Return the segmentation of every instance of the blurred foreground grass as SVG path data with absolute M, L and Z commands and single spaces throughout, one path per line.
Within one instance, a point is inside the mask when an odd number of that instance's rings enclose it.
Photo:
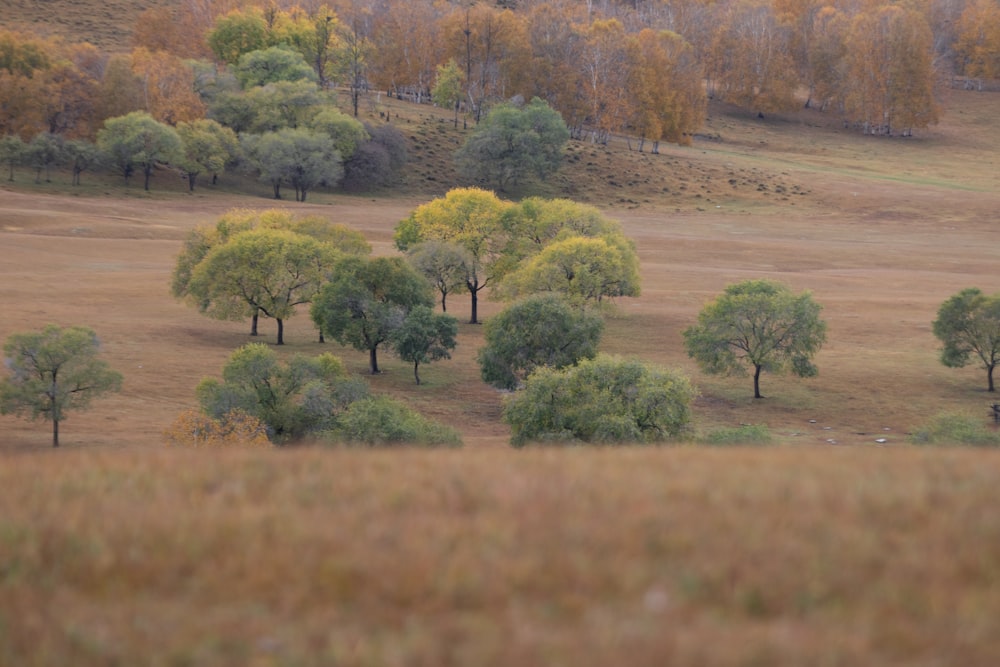
M 972 449 L 792 447 L 719 448 L 686 446 L 659 448 L 397 451 L 300 449 L 241 452 L 160 450 L 51 452 L 0 457 L 0 664 L 5 665 L 831 665 L 1000 665 L 1000 453 Z

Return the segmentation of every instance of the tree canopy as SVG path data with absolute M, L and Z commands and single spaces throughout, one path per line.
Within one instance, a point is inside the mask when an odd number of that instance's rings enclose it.
M 957 368 L 966 366 L 974 357 L 978 359 L 987 373 L 988 391 L 995 392 L 993 372 L 1000 359 L 1000 294 L 992 295 L 983 294 L 979 288 L 967 288 L 949 298 L 939 308 L 937 319 L 933 323 L 933 333 L 942 343 L 940 359 L 945 366 Z
M 468 178 L 503 190 L 509 185 L 516 185 L 529 174 L 543 180 L 561 167 L 564 147 L 569 138 L 569 132 L 561 116 L 541 99 L 535 98 L 522 108 L 507 104 L 496 107 L 476 128 L 456 154 L 456 160 L 460 173 Z
M 91 400 L 106 393 L 120 391 L 123 376 L 99 358 L 100 344 L 94 330 L 81 326 L 60 327 L 48 324 L 42 331 L 16 334 L 9 337 L 4 346 L 7 367 L 10 374 L 0 382 L 0 414 L 26 414 L 33 419 L 40 417 L 53 423 L 53 447 L 59 447 L 59 428 L 68 411 L 87 408 Z
M 393 332 L 391 342 L 396 353 L 403 360 L 413 363 L 415 384 L 421 384 L 419 373 L 420 364 L 451 358 L 450 352 L 455 348 L 458 325 L 455 318 L 446 314 L 436 314 L 430 306 L 419 305 L 412 308 L 397 330 Z
M 808 291 L 795 296 L 786 286 L 768 280 L 749 280 L 727 286 L 723 294 L 703 308 L 698 317 L 698 323 L 683 332 L 687 354 L 708 374 L 744 375 L 748 365 L 754 368 L 754 398 L 761 398 L 759 382 L 762 371 L 779 372 L 789 369 L 800 377 L 812 377 L 818 372 L 811 360 L 826 340 L 826 323 L 820 319 L 821 306 L 814 301 Z
M 369 353 L 369 368 L 373 375 L 380 372 L 377 356 L 378 346 L 389 342 L 412 310 L 418 306 L 432 307 L 434 302 L 430 284 L 400 257 L 378 257 L 370 259 L 347 255 L 333 266 L 328 279 L 314 300 L 311 311 L 312 319 L 323 334 L 331 337 L 341 343 Z
M 680 374 L 635 360 L 622 359 L 599 354 L 595 359 L 582 360 L 577 365 L 559 369 L 548 367 L 538 369 L 527 378 L 524 389 L 509 396 L 504 401 L 503 418 L 512 428 L 511 444 L 521 446 L 533 441 L 576 441 L 600 443 L 634 442 L 645 443 L 660 441 L 683 434 L 690 423 L 690 404 L 696 394 L 688 379 Z
M 153 171 L 156 166 L 163 163 L 172 164 L 179 163 L 183 158 L 181 139 L 174 128 L 157 121 L 144 111 L 135 111 L 121 117 L 108 119 L 103 129 L 98 132 L 97 145 L 109 158 L 122 174 L 127 183 L 136 168 L 140 168 L 144 175 L 144 189 L 148 191 Z
M 541 294 L 528 297 L 507 307 L 497 315 L 487 320 L 484 326 L 484 346 L 476 353 L 483 380 L 500 389 L 517 389 L 537 367 L 563 368 L 596 355 L 604 325 L 601 316 L 572 307 L 556 294 Z

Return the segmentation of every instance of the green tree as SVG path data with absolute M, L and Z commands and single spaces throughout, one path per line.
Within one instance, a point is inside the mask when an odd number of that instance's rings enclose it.
M 27 414 L 33 419 L 40 417 L 53 423 L 53 447 L 59 447 L 59 426 L 67 411 L 86 408 L 92 399 L 108 392 L 120 391 L 123 376 L 98 357 L 100 345 L 96 335 L 90 328 L 79 326 L 62 328 L 50 324 L 40 332 L 15 334 L 9 337 L 5 344 L 6 365 L 11 374 L 0 383 L 0 414 Z
M 17 134 L 11 134 L 0 138 L 0 163 L 6 164 L 8 168 L 8 181 L 14 182 L 14 168 L 22 163 L 26 150 L 26 146 L 22 139 Z
M 272 441 L 281 442 L 300 437 L 312 432 L 327 430 L 333 426 L 337 414 L 359 396 L 359 388 L 350 382 L 342 362 L 332 354 L 327 353 L 311 358 L 297 353 L 282 363 L 275 351 L 260 343 L 250 343 L 235 351 L 223 367 L 222 380 L 208 377 L 199 383 L 196 392 L 203 413 L 217 420 L 223 420 L 236 409 L 259 419 L 267 425 L 268 435 Z
M 515 297 L 538 292 L 556 292 L 572 303 L 580 306 L 592 301 L 599 303 L 607 297 L 638 296 L 640 292 L 639 262 L 632 243 L 622 235 L 610 235 L 602 238 L 570 237 L 550 243 L 505 278 L 502 290 L 505 296 Z
M 259 171 L 261 179 L 271 183 L 276 200 L 281 198 L 280 188 L 285 182 L 294 188 L 296 201 L 305 202 L 309 190 L 322 185 L 335 186 L 343 176 L 343 165 L 340 154 L 336 149 L 332 138 L 328 135 L 304 129 L 286 129 L 275 132 L 269 132 L 259 136 L 253 135 L 244 136 L 243 147 L 250 161 Z
M 100 165 L 103 159 L 102 153 L 94 143 L 81 139 L 67 141 L 64 146 L 64 156 L 72 171 L 72 185 L 80 185 L 80 176 L 82 172 Z
M 503 389 L 517 389 L 536 368 L 546 366 L 560 369 L 596 355 L 604 325 L 601 316 L 573 308 L 556 294 L 538 294 L 515 303 L 488 320 L 484 326 L 485 345 L 476 353 L 482 379 L 493 386 Z
M 715 374 L 744 375 L 748 364 L 754 368 L 754 398 L 761 398 L 759 380 L 762 371 L 779 372 L 788 369 L 800 377 L 813 377 L 819 372 L 811 360 L 826 340 L 826 325 L 819 316 L 822 307 L 814 301 L 808 291 L 795 296 L 785 285 L 765 280 L 748 280 L 727 287 L 722 295 L 704 307 L 698 318 L 698 324 L 683 331 L 688 356 L 694 359 L 705 372 Z
M 238 122 L 248 123 L 244 131 L 262 133 L 288 128 L 305 127 L 326 99 L 323 93 L 314 82 L 303 80 L 299 81 L 280 81 L 250 89 L 243 96 L 250 106 L 235 103 L 232 112 Z M 242 116 L 249 113 L 249 118 Z M 230 126 L 237 132 L 237 127 Z M 218 119 L 228 125 L 223 119 Z
M 450 352 L 455 348 L 458 329 L 457 321 L 454 317 L 444 314 L 437 314 L 428 306 L 419 305 L 412 308 L 398 329 L 392 335 L 392 344 L 400 359 L 414 363 L 414 376 L 417 385 L 421 384 L 418 365 L 442 359 L 451 359 Z
M 344 161 L 348 160 L 355 152 L 358 146 L 369 139 L 369 135 L 363 124 L 356 119 L 333 108 L 320 110 L 309 122 L 309 126 L 313 131 L 328 135 L 333 141 L 335 147 Z
M 191 230 L 185 239 L 182 250 L 177 259 L 171 281 L 171 292 L 176 298 L 188 300 L 203 312 L 214 312 L 213 298 L 218 298 L 211 284 L 196 284 L 192 293 L 192 273 L 212 249 L 225 243 L 239 233 L 254 229 L 286 230 L 310 237 L 342 253 L 365 256 L 371 252 L 371 247 L 361 233 L 340 224 L 334 224 L 320 216 L 296 216 L 287 211 L 279 209 L 258 210 L 244 209 L 234 209 L 221 216 L 213 226 L 198 226 Z M 250 335 L 257 336 L 258 310 L 251 309 L 252 322 Z M 219 314 L 225 320 L 230 316 Z
M 504 402 L 503 418 L 512 428 L 511 444 L 521 447 L 531 441 L 578 441 L 600 443 L 627 442 L 655 442 L 683 434 L 690 422 L 690 404 L 696 393 L 686 376 L 635 360 L 625 360 L 603 355 L 563 369 L 541 368 L 528 377 L 524 389 L 506 398 Z
M 455 243 L 465 248 L 473 261 L 467 267 L 466 285 L 471 297 L 471 323 L 478 323 L 478 293 L 501 277 L 513 267 L 510 251 L 511 240 L 504 224 L 504 216 L 513 205 L 500 200 L 494 193 L 476 188 L 460 188 L 449 191 L 446 196 L 421 205 L 397 226 L 394 236 L 396 247 L 404 251 L 417 244 L 429 240 L 437 240 Z
M 28 143 L 24 159 L 26 163 L 36 171 L 35 184 L 40 183 L 42 171 L 46 174 L 45 182 L 50 182 L 51 167 L 61 162 L 65 157 L 64 140 L 58 135 L 47 132 L 43 132 L 38 134 Z
M 979 359 L 987 373 L 988 391 L 995 392 L 993 372 L 1000 359 L 1000 294 L 987 296 L 977 288 L 967 288 L 949 298 L 939 308 L 937 319 L 933 323 L 933 333 L 942 342 L 941 361 L 947 367 L 958 368 L 966 366 L 974 355 Z
M 474 265 L 473 259 L 463 246 L 451 242 L 432 240 L 419 243 L 411 247 L 406 256 L 411 265 L 427 279 L 440 294 L 442 311 L 446 313 L 446 298 L 449 293 L 465 287 L 469 274 L 469 268 Z
M 220 319 L 242 319 L 250 312 L 258 312 L 277 321 L 277 345 L 283 345 L 284 320 L 294 315 L 296 306 L 310 303 L 324 281 L 327 273 L 341 254 L 330 245 L 292 231 L 279 229 L 252 229 L 233 236 L 229 241 L 211 249 L 193 269 L 188 287 L 189 292 L 200 296 L 203 312 Z
M 136 111 L 123 116 L 106 120 L 105 127 L 98 132 L 97 145 L 109 158 L 111 162 L 122 174 L 127 184 L 130 177 L 136 168 L 141 168 L 144 175 L 144 188 L 147 192 L 154 168 L 160 164 L 178 163 L 183 158 L 181 138 L 173 128 L 157 121 L 144 111 Z
M 509 104 L 496 107 L 476 128 L 456 154 L 456 162 L 461 175 L 496 186 L 501 190 L 512 184 L 516 186 L 525 175 L 532 174 L 543 180 L 561 166 L 564 147 L 569 138 L 569 132 L 561 116 L 543 101 L 535 97 L 523 110 Z
M 299 52 L 288 47 L 278 45 L 242 54 L 232 71 L 244 90 L 281 81 L 317 81 L 316 73 Z
M 454 126 L 457 130 L 459 106 L 463 96 L 464 82 L 464 74 L 456 61 L 452 58 L 447 63 L 437 66 L 435 82 L 431 94 L 434 104 L 442 108 L 454 110 Z
M 335 435 L 349 443 L 376 446 L 404 444 L 458 446 L 462 444 L 460 434 L 454 429 L 428 419 L 398 400 L 382 395 L 371 395 L 352 402 L 338 418 Z
M 227 165 L 234 163 L 240 154 L 240 145 L 235 133 L 212 119 L 201 119 L 190 122 L 179 122 L 176 129 L 183 145 L 183 155 L 178 165 L 187 178 L 190 192 L 194 191 L 197 177 L 202 173 L 207 172 L 215 175 L 224 170 Z
M 207 35 L 208 44 L 218 60 L 230 65 L 236 64 L 243 54 L 262 49 L 268 45 L 268 28 L 267 23 L 259 10 L 253 10 L 246 12 L 236 10 L 216 19 L 215 23 Z
M 369 367 L 372 374 L 379 374 L 377 350 L 380 345 L 389 342 L 413 308 L 421 305 L 431 307 L 434 302 L 429 283 L 400 257 L 380 257 L 369 259 L 349 255 L 337 262 L 330 274 L 329 282 L 324 285 L 314 300 L 311 311 L 312 319 L 319 329 L 339 342 L 369 353 Z

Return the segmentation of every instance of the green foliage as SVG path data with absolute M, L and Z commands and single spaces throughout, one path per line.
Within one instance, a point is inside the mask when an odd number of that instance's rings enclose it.
M 550 243 L 504 279 L 502 293 L 509 298 L 540 292 L 555 292 L 576 305 L 603 301 L 606 297 L 639 296 L 639 260 L 632 243 L 622 235 L 610 235 L 602 238 L 569 237 Z
M 202 173 L 218 174 L 237 160 L 241 153 L 239 142 L 234 131 L 210 119 L 201 119 L 189 122 L 179 122 L 176 128 L 183 145 L 183 155 L 178 165 L 189 181 L 189 190 L 194 191 L 197 176 Z
M 67 141 L 64 146 L 64 158 L 73 172 L 73 185 L 79 185 L 81 173 L 102 163 L 104 156 L 94 143 L 81 139 Z
M 509 105 L 502 105 L 494 109 L 476 128 L 456 154 L 456 163 L 461 174 L 468 178 L 495 186 L 502 190 L 510 184 L 517 185 L 521 179 L 530 174 L 542 179 L 559 169 L 562 161 L 564 147 L 569 138 L 569 132 L 561 116 L 544 101 L 536 98 L 522 109 Z
M 296 306 L 310 303 L 325 280 L 327 271 L 337 260 L 340 254 L 333 246 L 290 230 L 261 228 L 239 233 L 224 243 L 213 246 L 193 268 L 187 288 L 189 293 L 196 296 L 204 312 L 220 319 L 242 319 L 249 313 L 258 312 L 275 319 L 278 324 L 277 344 L 283 344 L 283 322 L 295 313 Z
M 457 319 L 445 314 L 435 314 L 430 306 L 418 305 L 412 308 L 400 326 L 392 335 L 392 345 L 400 358 L 414 364 L 414 376 L 417 384 L 421 383 L 418 370 L 421 363 L 428 363 L 438 360 L 451 358 L 450 351 L 455 348 L 458 329 Z
M 235 351 L 224 366 L 221 380 L 206 378 L 198 385 L 196 393 L 203 412 L 216 420 L 222 420 L 234 410 L 240 410 L 259 419 L 267 425 L 269 437 L 277 443 L 333 428 L 337 414 L 346 408 L 348 403 L 358 398 L 356 385 L 350 381 L 340 360 L 329 353 L 311 358 L 296 354 L 283 363 L 274 351 L 264 344 L 251 343 Z
M 419 206 L 405 219 L 398 224 L 394 236 L 396 247 L 404 251 L 417 244 L 429 240 L 447 241 L 464 247 L 473 261 L 467 265 L 466 285 L 472 299 L 471 323 L 478 323 L 478 293 L 489 284 L 498 280 L 512 268 L 517 259 L 510 253 L 511 239 L 504 222 L 505 216 L 512 205 L 499 199 L 494 193 L 476 188 L 458 188 L 450 191 L 443 197 Z
M 914 431 L 911 437 L 911 443 L 925 445 L 961 445 L 984 446 L 1000 446 L 1000 433 L 986 424 L 983 418 L 963 413 L 944 413 L 936 416 L 927 424 L 922 426 Z
M 404 404 L 387 396 L 371 396 L 352 403 L 339 418 L 336 430 L 332 432 L 333 438 L 351 443 L 378 446 L 403 444 L 456 446 L 461 444 L 460 434 L 454 429 L 427 419 Z
M 455 114 L 454 119 L 455 128 L 457 127 L 459 102 L 462 100 L 465 77 L 464 72 L 452 57 L 447 63 L 437 66 L 434 85 L 431 91 L 431 96 L 435 105 L 445 109 L 454 109 Z
M 400 257 L 380 257 L 369 259 L 348 255 L 333 265 L 328 281 L 314 300 L 311 311 L 312 319 L 321 331 L 341 343 L 369 353 L 369 366 L 372 374 L 378 374 L 377 349 L 381 344 L 389 342 L 414 307 L 434 305 L 430 285 Z
M 317 81 L 316 73 L 299 52 L 284 46 L 274 46 L 244 53 L 233 68 L 233 73 L 244 90 L 281 81 Z
M 4 346 L 5 364 L 10 374 L 0 384 L 0 414 L 28 414 L 31 419 L 40 417 L 53 423 L 53 447 L 59 446 L 59 425 L 68 411 L 87 408 L 92 399 L 106 393 L 120 391 L 123 376 L 108 366 L 106 362 L 98 358 L 100 345 L 96 335 L 91 329 L 80 326 L 61 328 L 55 325 L 48 325 L 40 332 L 15 334 L 9 337 Z
M 46 182 L 50 182 L 50 171 L 52 166 L 61 162 L 65 159 L 65 143 L 61 136 L 47 132 L 38 133 L 28 144 L 23 159 L 26 165 L 36 170 L 36 183 L 40 183 L 42 171 L 46 173 Z
M 768 444 L 772 441 L 772 436 L 766 424 L 749 424 L 736 427 L 719 428 L 708 433 L 704 438 L 706 443 L 712 445 Z
M 240 11 L 234 11 L 218 18 L 207 36 L 208 44 L 217 59 L 224 63 L 232 65 L 238 62 L 241 56 L 247 53 L 265 48 L 268 42 L 268 29 L 266 21 L 259 11 L 244 12 Z
M 573 308 L 556 294 L 541 294 L 529 297 L 508 307 L 496 316 L 489 319 L 484 326 L 485 343 L 476 356 L 484 381 L 500 389 L 515 389 L 522 385 L 526 378 L 539 367 L 562 368 L 595 356 L 603 330 L 603 321 L 598 315 Z
M 688 379 L 679 374 L 635 360 L 626 360 L 599 354 L 595 359 L 585 360 L 574 366 L 562 369 L 540 368 L 527 379 L 524 389 L 506 398 L 502 417 L 512 428 L 511 444 L 519 447 L 533 441 L 587 442 L 591 443 L 656 442 L 681 435 L 687 430 L 690 420 L 690 404 L 696 394 Z
M 183 159 L 182 143 L 177 131 L 173 128 L 157 121 L 144 111 L 135 111 L 126 115 L 106 120 L 104 128 L 99 131 L 97 137 L 97 145 L 124 177 L 126 184 L 136 168 L 141 168 L 145 177 L 145 189 L 149 190 L 149 182 L 154 168 L 160 164 L 176 164 Z
M 728 286 L 721 296 L 704 307 L 698 318 L 698 324 L 684 331 L 686 351 L 706 373 L 714 374 L 745 375 L 747 365 L 754 367 L 754 396 L 760 399 L 759 378 L 761 371 L 778 372 L 788 370 L 801 377 L 812 377 L 818 372 L 811 360 L 826 339 L 826 324 L 819 317 L 821 306 L 813 301 L 808 291 L 796 296 L 784 285 L 764 280 L 750 280 Z
M 975 354 L 987 371 L 988 391 L 994 392 L 993 371 L 1000 359 L 1000 294 L 987 296 L 977 288 L 967 288 L 945 301 L 939 309 L 937 318 L 933 323 L 933 333 L 942 343 L 940 360 L 945 366 L 958 368 L 966 366 Z
M 474 260 L 465 248 L 455 243 L 435 240 L 428 240 L 412 246 L 407 255 L 407 259 L 413 267 L 425 277 L 441 295 L 442 311 L 446 312 L 446 298 L 449 293 L 464 287 L 469 278 L 470 267 L 474 266 Z
M 336 149 L 346 162 L 355 152 L 358 146 L 369 139 L 369 135 L 363 124 L 356 119 L 333 108 L 329 108 L 318 112 L 311 120 L 309 124 L 313 131 L 327 134 L 333 141 Z
M 329 135 L 304 129 L 285 129 L 259 135 L 244 135 L 243 146 L 249 159 L 259 172 L 261 180 L 271 182 L 276 200 L 281 198 L 280 189 L 283 184 L 289 184 L 295 189 L 296 201 L 305 201 L 309 190 L 322 185 L 330 187 L 335 186 L 343 176 L 343 167 L 341 157 L 335 146 L 334 141 Z
M 26 149 L 26 145 L 18 135 L 7 135 L 0 138 L 0 163 L 5 164 L 8 168 L 8 180 L 14 182 L 14 168 L 22 163 Z

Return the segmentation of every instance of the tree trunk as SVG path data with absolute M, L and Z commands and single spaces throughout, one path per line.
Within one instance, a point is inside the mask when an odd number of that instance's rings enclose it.
M 277 340 L 276 345 L 284 345 L 283 336 L 283 319 L 279 318 L 276 318 L 277 324 Z
M 377 358 L 377 348 L 373 346 L 370 350 L 370 371 L 372 375 L 378 374 L 380 372 L 378 367 Z
M 250 336 L 257 336 L 258 334 L 259 311 L 255 311 L 252 316 Z
M 421 384 L 421 381 L 419 376 L 418 371 L 419 362 L 415 361 L 414 364 L 414 375 L 417 386 Z
M 988 385 L 988 392 L 994 392 L 995 390 L 994 384 L 993 373 L 995 366 L 993 365 L 987 365 Z
M 152 173 L 152 164 L 147 164 L 144 168 L 144 190 L 148 192 L 150 188 L 149 189 L 149 185 Z
M 189 192 L 194 192 L 195 188 L 195 182 L 198 174 L 189 173 L 188 176 Z
M 59 447 L 59 422 L 58 418 L 53 418 L 53 447 L 55 448 Z
M 755 364 L 754 383 L 754 398 L 758 399 L 762 398 L 759 387 L 759 380 L 762 368 L 762 366 L 758 364 Z

